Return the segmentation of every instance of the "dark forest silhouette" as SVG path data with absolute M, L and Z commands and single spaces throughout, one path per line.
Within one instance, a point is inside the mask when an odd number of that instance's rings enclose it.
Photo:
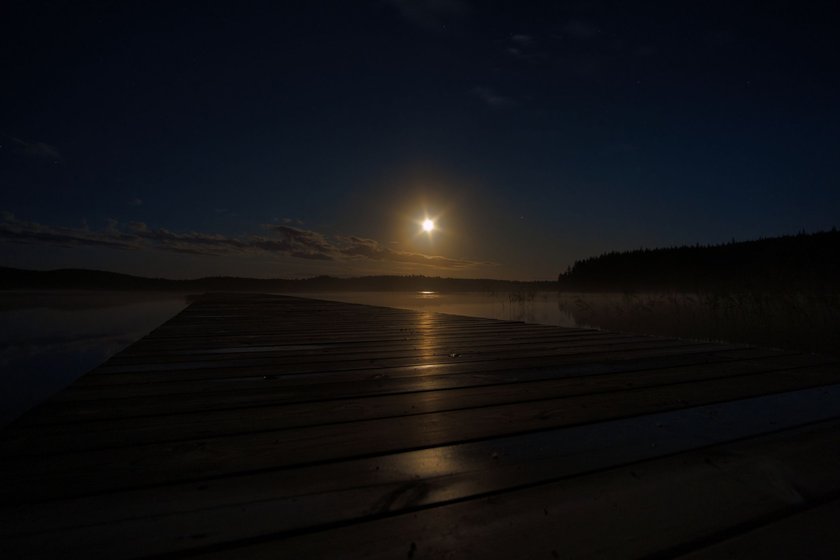
M 613 252 L 575 262 L 558 279 L 562 290 L 601 291 L 649 291 L 653 290 L 702 291 L 803 291 L 836 292 L 840 283 L 840 232 L 833 228 L 832 231 L 793 235 L 709 246 L 684 246 L 668 248 Z

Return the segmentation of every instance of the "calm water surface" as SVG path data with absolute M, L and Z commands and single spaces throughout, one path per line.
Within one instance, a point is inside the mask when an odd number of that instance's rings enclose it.
M 558 304 L 558 294 L 550 292 L 512 293 L 452 293 L 430 292 L 335 292 L 331 293 L 317 293 L 291 294 L 302 297 L 399 308 L 421 311 L 438 312 L 496 319 L 573 327 L 579 325 L 570 311 L 562 308 Z
M 0 425 L 8 422 L 149 332 L 184 308 L 187 303 L 184 294 L 87 292 L 42 292 L 42 293 L 0 292 Z

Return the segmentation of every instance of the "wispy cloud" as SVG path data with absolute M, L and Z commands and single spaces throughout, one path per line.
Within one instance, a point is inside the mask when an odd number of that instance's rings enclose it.
M 284 225 L 263 226 L 273 233 L 273 250 L 280 250 L 286 254 L 300 258 L 327 260 L 333 260 L 334 247 L 324 235 L 310 230 L 306 230 Z
M 426 29 L 433 29 L 442 27 L 449 19 L 467 14 L 470 10 L 469 6 L 464 0 L 385 0 L 390 4 L 394 6 L 402 17 L 413 24 Z
M 591 23 L 582 20 L 572 19 L 567 22 L 563 27 L 563 32 L 574 39 L 583 40 L 593 39 L 601 35 L 602 31 L 599 27 Z
M 85 225 L 77 228 L 45 225 L 19 219 L 6 211 L 0 215 L 0 241 L 29 244 L 42 244 L 63 247 L 97 247 L 124 250 L 156 250 L 208 256 L 264 254 L 311 260 L 336 261 L 366 260 L 419 265 L 439 269 L 461 269 L 490 263 L 396 250 L 383 246 L 375 240 L 354 236 L 327 236 L 321 233 L 285 225 L 269 224 L 262 226 L 265 235 L 252 234 L 233 236 L 192 231 L 178 232 L 163 228 L 151 228 L 143 222 L 132 222 L 121 224 L 112 220 L 102 230 L 93 230 Z
M 467 268 L 478 265 L 486 265 L 491 263 L 449 258 L 441 256 L 434 256 L 417 253 L 396 250 L 383 246 L 375 240 L 351 236 L 338 237 L 340 253 L 345 256 L 358 257 L 374 260 L 418 265 L 449 269 Z
M 531 58 L 535 53 L 536 42 L 532 35 L 517 33 L 510 36 L 505 50 L 510 55 L 517 57 Z
M 471 93 L 477 97 L 488 106 L 492 108 L 499 108 L 515 104 L 512 98 L 504 96 L 487 87 L 480 86 L 472 89 Z
M 56 163 L 63 161 L 63 157 L 56 147 L 44 142 L 36 141 L 26 141 L 16 137 L 4 135 L 0 139 L 0 144 L 5 144 L 13 152 L 28 157 L 46 160 Z
M 516 44 L 522 46 L 530 46 L 534 44 L 534 40 L 532 36 L 525 34 L 512 34 L 511 37 L 511 41 Z
M 737 36 L 735 32 L 730 29 L 717 29 L 707 34 L 706 39 L 707 44 L 713 47 L 727 47 L 732 45 L 737 42 Z

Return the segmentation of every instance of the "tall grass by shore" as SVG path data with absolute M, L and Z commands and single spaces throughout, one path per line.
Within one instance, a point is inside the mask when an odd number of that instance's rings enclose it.
M 650 334 L 702 340 L 738 342 L 800 351 L 840 355 L 840 294 L 820 293 L 779 293 L 751 292 L 729 293 L 561 293 L 558 297 L 558 308 L 572 315 L 578 325 L 625 332 Z

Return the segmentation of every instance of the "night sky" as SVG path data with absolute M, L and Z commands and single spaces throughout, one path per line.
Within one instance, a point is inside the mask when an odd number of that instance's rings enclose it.
M 147 275 L 194 277 L 217 274 L 266 277 L 383 274 L 552 280 L 574 260 L 612 250 L 728 241 L 832 228 L 840 222 L 840 23 L 835 2 L 491 2 L 475 0 L 399 0 L 235 2 L 6 1 L 0 6 L 0 108 L 0 265 L 32 268 L 84 267 Z M 428 216 L 437 228 L 424 234 L 419 223 Z

